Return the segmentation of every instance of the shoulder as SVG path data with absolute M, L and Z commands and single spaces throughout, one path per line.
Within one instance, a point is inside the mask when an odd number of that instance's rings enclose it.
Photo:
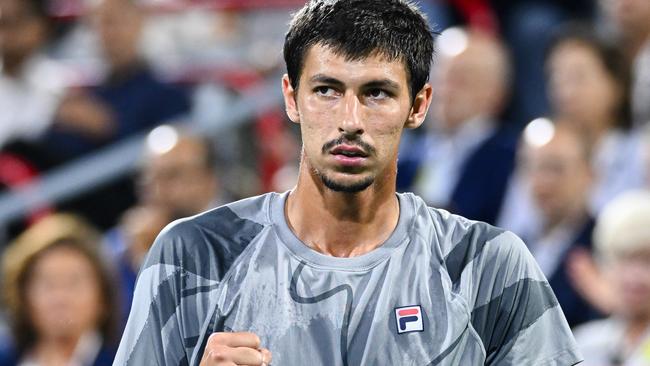
M 522 245 L 521 241 L 515 234 L 484 222 L 471 220 L 459 215 L 453 214 L 443 209 L 428 207 L 421 198 L 411 194 L 416 203 L 415 205 L 418 218 L 418 230 L 425 235 L 426 239 L 438 247 L 442 255 L 452 261 L 462 257 L 467 261 L 472 259 L 483 252 L 487 245 L 494 244 L 505 250 L 515 250 Z
M 168 225 L 161 233 L 162 238 L 174 240 L 179 239 L 186 239 L 191 241 L 190 245 L 198 244 L 202 242 L 194 239 L 206 239 L 205 235 L 218 235 L 236 239 L 256 234 L 264 226 L 269 225 L 268 212 L 268 207 L 270 200 L 274 199 L 277 194 L 272 193 L 248 198 L 221 206 L 187 218 L 177 220 Z
M 511 232 L 484 222 L 472 220 L 450 213 L 446 210 L 428 207 L 417 196 L 411 195 L 417 202 L 416 206 L 417 218 L 414 230 L 431 246 L 431 250 L 438 253 L 442 264 L 454 286 L 460 285 L 462 281 L 466 287 L 470 287 L 487 283 L 481 278 L 508 279 L 502 285 L 506 286 L 520 278 L 528 277 L 538 280 L 543 280 L 526 246 L 518 236 Z
M 278 194 L 272 193 L 249 198 L 218 207 L 200 214 L 173 222 L 163 229 L 155 241 L 149 253 L 143 270 L 154 265 L 169 265 L 181 268 L 207 278 L 221 277 L 230 265 L 269 223 L 268 205 L 271 200 L 280 198 Z

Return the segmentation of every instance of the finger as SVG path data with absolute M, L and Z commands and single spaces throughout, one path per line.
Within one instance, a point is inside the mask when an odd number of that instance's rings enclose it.
M 214 333 L 209 337 L 207 347 L 209 347 L 212 345 L 223 345 L 231 347 L 247 347 L 255 349 L 258 349 L 260 345 L 260 340 L 258 336 L 253 333 L 247 332 L 236 332 L 232 333 L 226 332 L 220 332 L 218 333 Z
M 263 348 L 259 351 L 261 352 L 263 357 L 263 361 L 262 365 L 265 366 L 270 365 L 272 361 L 272 353 L 267 349 Z
M 247 347 L 238 347 L 229 349 L 233 351 L 230 354 L 230 359 L 238 365 L 257 366 L 261 366 L 263 363 L 263 355 L 259 350 Z
M 231 347 L 223 345 L 215 345 L 209 352 L 207 356 L 208 361 L 207 365 L 219 365 L 217 366 L 226 365 L 235 365 L 258 366 L 262 365 L 263 358 L 262 353 L 258 350 L 246 347 Z
M 219 349 L 211 350 L 205 353 L 203 358 L 199 366 L 238 366 L 236 363 L 228 359 L 228 355 L 225 352 L 225 346 L 220 346 Z

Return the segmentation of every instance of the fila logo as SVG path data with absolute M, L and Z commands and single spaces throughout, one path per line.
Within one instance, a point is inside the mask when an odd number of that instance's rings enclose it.
M 416 306 L 411 306 L 396 308 L 395 311 L 397 325 L 397 329 L 399 334 L 418 331 L 420 332 L 423 331 L 423 323 L 421 309 L 420 305 L 414 305 Z

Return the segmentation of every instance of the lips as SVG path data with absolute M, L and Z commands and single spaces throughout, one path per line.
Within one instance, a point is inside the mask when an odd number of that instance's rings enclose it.
M 362 149 L 358 147 L 354 146 L 344 145 L 340 145 L 331 150 L 331 155 L 339 155 L 344 156 L 350 158 L 365 158 L 369 155 Z
M 329 152 L 333 157 L 336 162 L 342 166 L 352 169 L 357 169 L 365 165 L 366 159 L 368 157 L 368 153 L 360 147 L 348 145 L 338 145 Z

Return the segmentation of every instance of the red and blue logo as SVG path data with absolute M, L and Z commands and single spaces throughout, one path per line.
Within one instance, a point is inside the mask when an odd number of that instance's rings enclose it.
M 423 331 L 423 324 L 421 307 L 418 304 L 413 306 L 409 306 L 396 308 L 395 311 L 397 326 L 397 330 L 399 334 L 410 332 L 419 332 Z

